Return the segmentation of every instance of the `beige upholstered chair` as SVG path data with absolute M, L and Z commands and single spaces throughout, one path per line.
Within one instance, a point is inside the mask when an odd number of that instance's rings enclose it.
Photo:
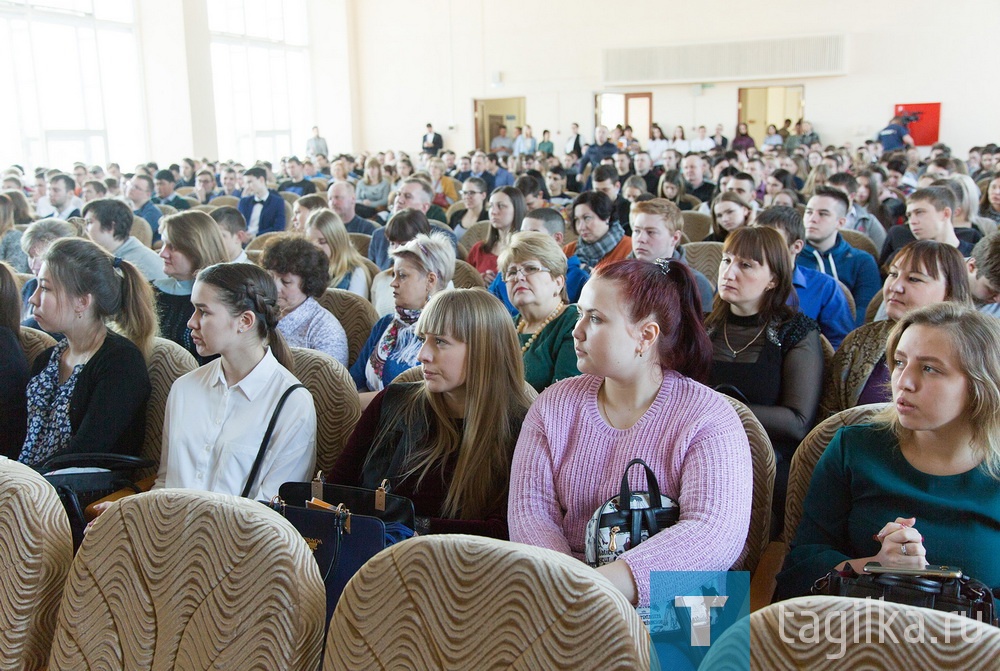
M 347 585 L 329 626 L 323 671 L 378 668 L 457 669 L 650 669 L 648 633 L 633 608 L 611 584 L 577 559 L 549 550 L 477 536 L 434 535 L 415 538 L 390 547 L 366 563 Z
M 348 233 L 351 242 L 357 251 L 363 256 L 367 256 L 368 250 L 371 240 L 371 235 L 360 233 Z
M 462 237 L 462 243 L 468 251 L 478 242 L 486 241 L 491 225 L 489 221 L 480 221 L 471 226 Z
M 883 300 L 883 295 L 881 290 L 874 294 L 865 311 L 865 323 L 869 323 L 874 322 L 878 311 L 882 304 Z
M 348 359 L 349 365 L 353 364 L 371 333 L 372 328 L 378 320 L 378 315 L 371 303 L 360 296 L 343 290 L 330 288 L 326 290 L 322 296 L 317 299 L 322 306 L 336 316 L 345 330 L 347 336 L 349 353 Z
M 201 204 L 198 199 L 192 196 L 188 195 L 183 198 L 189 203 L 191 208 L 199 207 Z
M 165 410 L 167 398 L 173 383 L 180 377 L 198 368 L 198 362 L 191 353 L 180 345 L 168 339 L 157 337 L 154 341 L 153 350 L 147 362 L 147 368 L 152 389 L 146 412 L 146 428 L 141 457 L 152 460 L 158 464 L 160 459 Z M 156 475 L 157 467 L 136 474 L 139 479 Z
M 685 256 L 689 266 L 703 273 L 713 287 L 717 287 L 717 283 L 722 255 L 723 242 L 693 242 L 684 246 Z M 693 240 L 697 239 L 689 233 L 689 237 Z
M 156 207 L 161 210 L 162 214 L 165 216 L 175 214 L 179 211 L 172 206 L 161 203 L 156 205 Z
M 151 247 L 153 237 L 151 225 L 143 218 L 133 214 L 133 223 L 130 231 L 130 235 L 135 237 L 147 247 Z
M 263 250 L 270 240 L 283 236 L 291 235 L 290 233 L 279 231 L 272 231 L 263 233 L 255 237 L 246 245 L 245 250 L 249 251 L 254 250 Z
M 1000 628 L 943 612 L 890 602 L 843 597 L 811 596 L 782 601 L 749 615 L 749 626 L 733 626 L 714 643 L 701 668 L 726 671 L 746 668 L 746 653 L 750 649 L 750 670 L 771 671 L 775 669 L 995 669 L 1000 651 Z M 920 641 L 913 640 L 918 622 Z
M 770 539 L 773 490 L 776 466 L 773 448 L 765 430 L 749 408 L 737 399 L 723 395 L 736 411 L 746 431 L 751 450 L 753 477 L 753 490 L 751 516 L 747 539 L 738 559 L 731 570 L 754 571 Z
M 372 279 L 382 271 L 377 264 L 369 259 L 365 258 L 363 262 L 368 271 L 369 278 Z
M 218 196 L 209 200 L 209 204 L 218 207 L 237 207 L 239 200 L 240 199 L 233 196 Z
M 280 669 L 314 671 L 319 661 L 325 615 L 325 590 L 317 565 L 303 537 L 279 514 L 255 501 L 226 495 L 173 489 L 149 492 L 119 500 L 100 517 L 88 533 L 72 565 L 65 588 L 49 663 L 50 669 L 99 669 L 141 671 L 156 669 Z
M 775 587 L 775 577 L 781 568 L 802 516 L 803 504 L 815 466 L 836 431 L 845 426 L 869 422 L 877 412 L 884 408 L 885 404 L 869 404 L 855 407 L 838 413 L 818 424 L 800 443 L 791 460 L 786 496 L 784 527 L 778 540 L 768 545 L 752 578 L 751 589 L 751 610 L 755 610 L 770 603 Z
M 294 214 L 293 208 L 291 203 L 286 200 L 284 204 L 285 208 L 285 223 L 286 229 L 290 228 L 291 224 Z
M 688 211 L 696 211 L 702 205 L 702 201 L 695 196 L 691 194 L 685 194 L 682 196 L 680 196 L 678 200 L 682 202 L 688 203 L 690 207 Z
M 176 188 L 176 193 L 181 196 L 185 197 L 193 193 L 194 193 L 195 187 L 191 186 L 185 186 Z
M 839 232 L 841 236 L 848 245 L 854 248 L 868 253 L 877 261 L 879 257 L 879 251 L 873 241 L 868 236 L 861 232 L 847 229 L 840 229 Z
M 211 214 L 218 206 L 211 204 L 202 204 L 200 203 L 195 205 L 190 208 L 191 210 L 204 212 L 207 214 Z
M 282 191 L 278 193 L 285 201 L 286 203 L 293 204 L 301 197 L 298 194 L 286 191 Z
M 57 344 L 54 338 L 46 333 L 29 327 L 20 326 L 20 339 L 30 370 L 35 359 L 45 350 Z
M 484 288 L 485 284 L 481 275 L 475 268 L 466 262 L 456 259 L 454 275 L 452 280 L 456 288 Z
M 456 243 L 456 260 L 466 261 L 468 254 L 468 248 L 461 242 Z
M 711 233 L 712 227 L 712 220 L 710 216 L 693 210 L 682 212 L 683 224 L 683 230 L 693 242 L 698 242 L 702 241 Z M 717 270 L 710 275 L 706 274 L 708 276 L 717 275 Z
M 324 178 L 319 178 L 317 177 L 312 179 L 312 181 L 316 187 L 318 193 L 325 194 L 328 188 L 329 184 L 328 180 Z
M 63 587 L 73 556 L 72 538 L 68 519 L 63 506 L 54 488 L 32 469 L 15 461 L 0 457 L 0 669 L 39 669 L 45 666 L 55 628 Z
M 361 415 L 360 401 L 356 386 L 347 369 L 329 355 L 313 350 L 293 347 L 294 374 L 306 387 L 312 395 L 317 417 L 317 468 L 326 472 L 330 471 L 345 445 Z
M 446 211 L 446 216 L 450 223 L 451 217 L 457 212 L 462 211 L 468 209 L 465 204 L 463 200 L 460 199 L 449 206 Z
M 836 280 L 849 307 L 852 320 L 856 319 L 857 313 L 857 308 L 855 299 L 849 288 L 841 280 Z
M 18 282 L 18 290 L 23 289 L 24 285 L 28 282 L 35 278 L 35 275 L 28 273 L 15 273 L 16 278 Z

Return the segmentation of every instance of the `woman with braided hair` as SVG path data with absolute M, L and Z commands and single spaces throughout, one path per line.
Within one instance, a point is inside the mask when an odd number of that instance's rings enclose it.
M 255 265 L 242 263 L 215 264 L 198 272 L 192 291 L 193 314 L 187 324 L 193 341 L 201 357 L 219 357 L 178 379 L 171 388 L 165 412 L 161 460 L 155 487 L 180 487 L 236 495 L 243 493 L 267 428 L 284 393 L 299 382 L 292 373 L 292 354 L 277 328 L 280 313 L 275 283 L 268 273 Z M 248 494 L 257 499 L 270 499 L 284 481 L 303 481 L 312 475 L 315 460 L 316 416 L 311 394 L 303 387 L 293 390 L 282 405 L 258 473 Z

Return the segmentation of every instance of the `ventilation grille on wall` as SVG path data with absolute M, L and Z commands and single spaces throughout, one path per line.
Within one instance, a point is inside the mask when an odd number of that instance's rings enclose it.
M 792 77 L 846 75 L 846 38 L 842 35 L 821 36 L 767 39 L 734 42 L 691 44 L 656 47 L 609 49 L 604 51 L 604 83 L 612 85 L 646 83 L 680 83 L 769 79 Z

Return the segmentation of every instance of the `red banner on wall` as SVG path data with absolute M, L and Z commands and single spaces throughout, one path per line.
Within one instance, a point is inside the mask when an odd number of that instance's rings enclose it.
M 915 116 L 916 119 L 908 123 L 909 132 L 917 146 L 930 146 L 939 141 L 939 132 L 941 108 L 941 103 L 921 103 L 917 104 L 897 104 L 894 108 L 894 115 L 902 117 L 909 115 Z

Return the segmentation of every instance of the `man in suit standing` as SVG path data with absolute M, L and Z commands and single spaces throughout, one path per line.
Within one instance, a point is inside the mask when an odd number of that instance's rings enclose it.
M 581 137 L 579 133 L 579 125 L 575 122 L 571 124 L 571 132 L 565 143 L 564 152 L 566 154 L 574 153 L 578 156 L 582 155 Z
M 426 124 L 426 131 L 422 141 L 422 150 L 432 157 L 436 157 L 443 147 L 443 140 L 441 135 L 435 132 L 431 123 Z
M 264 168 L 255 166 L 246 170 L 243 176 L 244 186 L 243 195 L 238 204 L 238 209 L 248 223 L 247 230 L 251 237 L 274 231 L 284 231 L 286 226 L 285 213 L 285 201 L 277 192 L 268 189 L 266 181 L 267 174 Z

